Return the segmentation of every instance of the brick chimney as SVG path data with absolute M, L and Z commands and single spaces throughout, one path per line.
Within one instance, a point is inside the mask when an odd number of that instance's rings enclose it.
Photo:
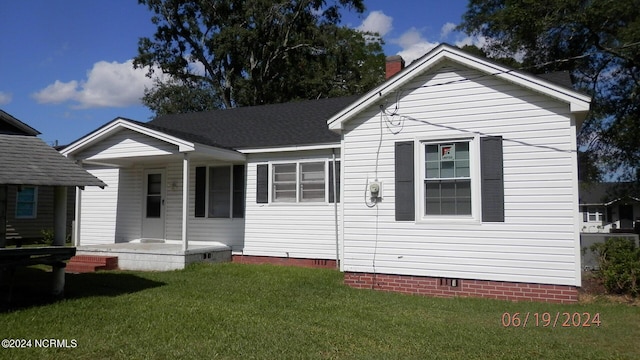
M 397 73 L 401 71 L 405 67 L 405 63 L 403 59 L 400 55 L 393 55 L 395 56 L 390 56 L 386 57 L 386 79 L 388 79 Z

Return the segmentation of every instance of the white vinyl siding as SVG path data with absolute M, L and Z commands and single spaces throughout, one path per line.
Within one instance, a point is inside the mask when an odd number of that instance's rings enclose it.
M 103 189 L 96 187 L 87 187 L 81 191 L 81 210 L 80 233 L 81 231 L 80 245 L 110 244 L 115 242 L 116 234 L 116 222 L 118 207 L 119 169 L 115 168 L 95 168 L 84 166 L 87 171 L 101 180 L 108 185 Z
M 323 200 L 319 202 L 284 202 L 256 203 L 257 177 L 257 165 L 270 163 L 277 164 L 298 163 L 303 164 L 317 164 L 322 163 L 325 170 L 325 164 L 331 164 L 332 156 L 331 150 L 315 150 L 309 151 L 286 152 L 267 154 L 251 154 L 247 160 L 247 185 L 245 222 L 246 220 L 245 241 L 243 254 L 255 256 L 265 256 L 320 259 L 336 259 L 335 205 L 324 200 L 327 190 L 323 190 Z M 308 180 L 318 180 L 319 171 L 309 173 Z M 328 172 L 324 170 L 324 178 L 328 177 Z M 340 205 L 336 206 L 339 214 Z
M 575 225 L 578 220 L 574 201 L 576 189 L 574 185 L 575 170 L 573 137 L 575 132 L 571 119 L 569 105 L 491 76 L 482 74 L 451 63 L 445 63 L 428 74 L 419 75 L 400 92 L 392 94 L 379 102 L 391 110 L 398 108 L 394 115 L 381 116 L 379 106 L 373 106 L 345 124 L 343 154 L 343 211 L 344 253 L 343 270 L 348 271 L 557 284 L 578 286 Z M 414 141 L 416 150 L 416 197 L 425 181 L 419 162 L 422 141 L 444 144 L 448 139 L 478 138 L 483 136 L 503 136 L 503 148 L 505 219 L 502 223 L 445 219 L 438 221 L 395 221 L 394 142 Z M 375 209 L 367 207 L 363 194 L 366 183 L 376 178 L 384 184 L 384 196 Z M 416 219 L 420 219 L 420 207 L 416 207 Z
M 86 161 L 92 161 L 119 158 L 128 158 L 146 156 L 150 156 L 169 155 L 177 152 L 177 146 L 165 142 L 127 129 L 122 129 L 111 136 L 81 152 L 74 157 L 80 158 Z

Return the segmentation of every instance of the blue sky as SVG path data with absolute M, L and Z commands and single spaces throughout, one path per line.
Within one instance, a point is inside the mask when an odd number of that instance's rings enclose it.
M 23 0 L 17 1 L 1 0 L 0 6 L 0 47 L 2 55 L 0 62 L 0 108 L 41 132 L 40 137 L 48 143 L 66 144 L 79 138 L 117 117 L 123 117 L 146 122 L 152 113 L 138 101 L 146 87 L 152 83 L 143 70 L 133 70 L 131 60 L 137 53 L 137 42 L 140 37 L 151 36 L 156 29 L 150 20 L 152 14 L 135 0 Z M 441 42 L 459 45 L 479 42 L 451 29 L 459 23 L 467 5 L 467 0 L 365 0 L 367 11 L 363 14 L 348 13 L 343 15 L 343 24 L 354 28 L 379 32 L 385 41 L 384 51 L 388 55 L 400 54 L 409 63 Z

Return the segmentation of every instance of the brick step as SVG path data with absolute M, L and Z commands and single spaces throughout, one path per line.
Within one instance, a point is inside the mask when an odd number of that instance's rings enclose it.
M 104 266 L 108 269 L 116 269 L 118 266 L 118 256 L 108 256 L 86 255 L 76 255 L 70 259 L 70 262 L 75 262 L 90 263 L 99 264 Z
M 65 269 L 65 272 L 70 273 L 85 273 L 94 272 L 98 270 L 104 270 L 104 266 L 98 264 L 92 263 L 87 263 L 75 262 L 73 263 L 68 263 Z
M 70 259 L 66 267 L 66 272 L 75 273 L 94 272 L 97 270 L 113 270 L 118 268 L 118 258 L 113 256 L 78 255 L 76 255 Z

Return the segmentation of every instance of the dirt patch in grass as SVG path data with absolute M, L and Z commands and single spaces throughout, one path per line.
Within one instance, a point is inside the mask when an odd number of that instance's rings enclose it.
M 640 306 L 640 298 L 627 295 L 608 294 L 602 281 L 597 277 L 595 272 L 582 272 L 582 286 L 579 290 L 578 298 L 580 303 L 610 302 L 611 303 L 627 304 L 633 306 Z

